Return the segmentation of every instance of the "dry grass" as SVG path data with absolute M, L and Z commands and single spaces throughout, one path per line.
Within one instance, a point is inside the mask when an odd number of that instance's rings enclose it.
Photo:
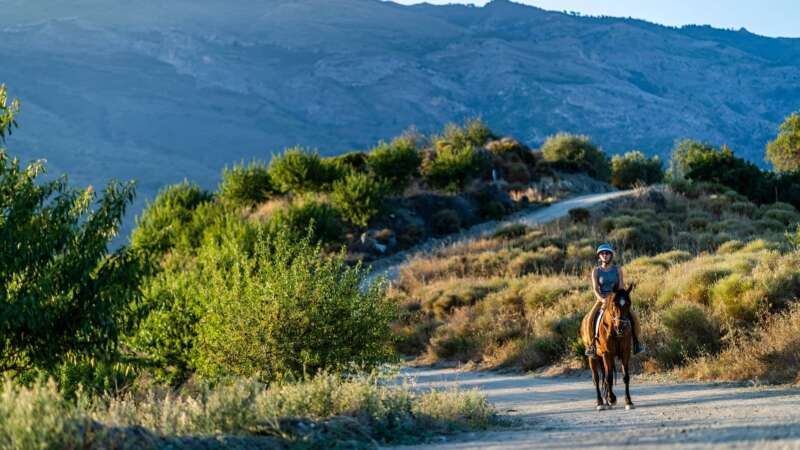
M 618 203 L 603 214 L 594 213 L 586 224 L 562 220 L 537 228 L 516 229 L 470 243 L 451 246 L 431 256 L 418 256 L 403 271 L 395 293 L 401 303 L 417 302 L 417 310 L 398 325 L 426 361 L 458 360 L 489 368 L 504 367 L 530 370 L 583 352 L 577 336 L 578 323 L 593 301 L 589 280 L 596 243 L 619 237 L 617 258 L 625 267 L 626 281 L 638 283 L 632 299 L 643 321 L 643 338 L 651 350 L 648 359 L 638 362 L 654 371 L 678 367 L 703 352 L 715 355 L 741 332 L 754 333 L 765 316 L 782 310 L 800 295 L 799 255 L 790 252 L 783 235 L 760 228 L 762 220 L 796 220 L 800 215 L 789 206 L 756 207 L 732 192 L 692 200 L 670 195 L 662 205 L 651 203 L 646 197 Z M 489 283 L 494 287 L 476 296 L 474 290 Z M 413 337 L 414 330 L 424 333 Z
M 496 412 L 483 396 L 474 391 L 416 392 L 409 385 L 391 386 L 376 377 L 345 378 L 329 374 L 322 374 L 307 382 L 277 385 L 267 388 L 262 384 L 240 380 L 209 386 L 201 386 L 186 395 L 153 388 L 137 395 L 90 401 L 80 396 L 77 403 L 65 401 L 53 383 L 21 387 L 7 380 L 0 390 L 0 447 L 8 449 L 59 448 L 162 448 L 177 445 L 176 436 L 210 437 L 239 436 L 250 437 L 245 446 L 249 448 L 285 448 L 287 444 L 299 444 L 316 448 L 328 448 L 340 445 L 372 446 L 377 443 L 396 443 L 413 442 L 430 435 L 469 429 L 482 429 L 498 422 Z

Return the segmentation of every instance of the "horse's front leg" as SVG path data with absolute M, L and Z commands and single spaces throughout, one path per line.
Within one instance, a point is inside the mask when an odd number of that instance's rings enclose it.
M 589 365 L 592 375 L 592 379 L 596 390 L 597 406 L 597 410 L 600 411 L 605 409 L 605 404 L 602 397 L 600 390 L 600 377 L 598 373 L 599 365 L 596 357 L 589 357 Z
M 605 377 L 606 392 L 607 398 L 607 402 L 610 406 L 616 404 L 617 399 L 613 392 L 614 372 L 615 367 L 614 366 L 615 363 L 614 356 L 609 354 L 605 354 L 603 358 Z
M 625 409 L 634 409 L 634 405 L 631 399 L 629 389 L 630 378 L 629 361 L 630 356 L 628 351 L 623 357 L 622 362 L 623 380 L 625 384 Z

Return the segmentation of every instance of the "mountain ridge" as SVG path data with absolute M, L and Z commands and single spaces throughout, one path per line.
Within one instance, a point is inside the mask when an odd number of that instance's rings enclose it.
M 571 15 L 500 0 L 482 7 L 417 5 L 407 6 L 375 0 L 217 1 L 136 2 L 81 0 L 67 4 L 51 0 L 31 4 L 17 0 L 6 0 L 0 23 L 0 78 L 22 102 L 21 126 L 7 144 L 22 159 L 48 158 L 51 173 L 67 172 L 79 184 L 100 184 L 110 177 L 140 180 L 136 210 L 162 186 L 188 178 L 210 188 L 216 185 L 222 166 L 241 160 L 264 159 L 288 146 L 303 145 L 327 154 L 367 148 L 414 125 L 422 132 L 438 131 L 444 123 L 479 115 L 495 130 L 535 146 L 558 130 L 589 135 L 611 154 L 636 149 L 667 158 L 675 140 L 687 137 L 730 146 L 739 154 L 763 166 L 763 145 L 776 134 L 781 119 L 800 104 L 800 39 L 763 37 L 745 31 L 721 30 L 704 26 L 669 27 L 635 19 Z

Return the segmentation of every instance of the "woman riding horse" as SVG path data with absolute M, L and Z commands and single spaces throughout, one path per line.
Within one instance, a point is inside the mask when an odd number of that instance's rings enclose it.
M 591 277 L 592 287 L 596 300 L 589 315 L 592 319 L 589 326 L 593 325 L 593 333 L 594 337 L 587 347 L 585 354 L 590 357 L 596 357 L 596 344 L 602 311 L 606 305 L 607 298 L 616 290 L 624 286 L 622 268 L 614 264 L 613 260 L 614 252 L 613 247 L 609 244 L 605 243 L 598 246 L 596 253 L 599 259 L 599 266 L 592 271 Z M 640 334 L 639 321 L 634 312 L 630 311 L 633 327 L 634 355 L 642 352 L 646 349 L 639 339 Z

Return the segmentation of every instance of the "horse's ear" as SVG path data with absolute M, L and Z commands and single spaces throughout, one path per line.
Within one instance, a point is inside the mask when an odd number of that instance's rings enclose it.
M 626 290 L 627 294 L 630 295 L 630 294 L 636 285 L 635 283 L 631 283 Z

